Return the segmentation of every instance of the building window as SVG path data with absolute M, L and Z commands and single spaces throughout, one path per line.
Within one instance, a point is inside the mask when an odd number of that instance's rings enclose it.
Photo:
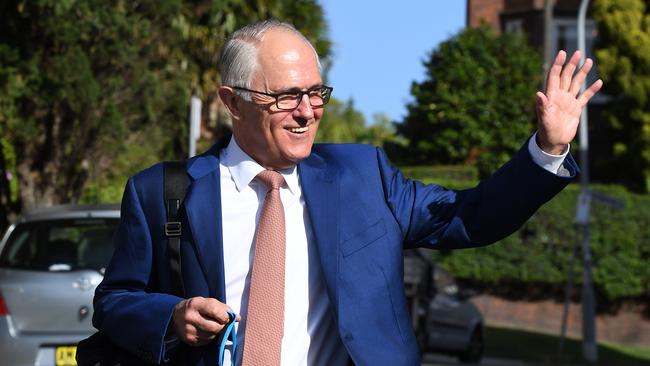
M 518 19 L 514 18 L 516 19 L 510 19 L 506 20 L 504 30 L 505 28 L 505 32 L 523 32 L 524 29 L 523 24 L 523 19 Z
M 569 57 L 578 49 L 577 34 L 577 18 L 558 17 L 553 20 L 552 45 L 552 50 L 551 55 L 555 56 L 559 50 L 565 50 Z M 595 59 L 593 51 L 594 42 L 597 36 L 597 30 L 596 25 L 593 19 L 587 19 L 585 22 L 585 46 L 586 56 Z M 596 61 L 596 65 L 589 74 L 587 80 L 587 85 L 589 85 L 599 78 Z M 592 101 L 597 103 L 601 102 L 602 96 L 600 92 Z

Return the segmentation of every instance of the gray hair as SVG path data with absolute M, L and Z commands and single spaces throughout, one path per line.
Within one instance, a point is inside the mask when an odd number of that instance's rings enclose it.
M 221 75 L 221 81 L 222 85 L 235 86 L 250 88 L 253 75 L 258 66 L 258 47 L 266 33 L 271 29 L 280 28 L 287 30 L 303 39 L 311 48 L 314 52 L 318 65 L 319 71 L 322 69 L 318 55 L 310 41 L 303 35 L 291 24 L 274 19 L 270 19 L 253 23 L 243 27 L 233 33 L 227 40 L 222 48 L 218 65 Z M 249 99 L 249 93 L 241 93 L 244 98 Z

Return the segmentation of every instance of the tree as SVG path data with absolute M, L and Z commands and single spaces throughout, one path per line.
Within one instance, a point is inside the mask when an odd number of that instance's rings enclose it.
M 335 98 L 331 98 L 327 106 L 319 127 L 317 138 L 317 142 L 338 143 L 344 143 L 361 142 L 365 129 L 365 119 L 362 113 L 354 108 L 354 103 L 353 99 L 343 102 Z
M 20 181 L 18 195 L 11 189 L 3 189 L 1 203 L 6 217 L 8 210 L 77 201 L 94 169 L 112 165 L 115 156 L 120 154 L 128 143 L 147 142 L 155 131 L 164 131 L 161 139 L 154 142 L 152 153 L 159 156 L 163 150 L 173 148 L 168 142 L 175 136 L 184 134 L 183 127 L 176 122 L 185 119 L 188 81 L 181 64 L 177 44 L 181 42 L 172 25 L 174 15 L 180 11 L 181 1 L 107 1 L 96 0 L 74 1 L 43 0 L 30 2 L 20 1 L 6 1 L 1 4 L 0 33 L 0 126 L 2 134 L 2 187 L 12 187 L 7 180 L 7 171 Z
M 159 160 L 185 157 L 189 96 L 193 89 L 204 98 L 204 118 L 213 119 L 220 114 L 215 93 L 218 85 L 217 57 L 226 36 L 238 27 L 255 20 L 274 17 L 292 22 L 317 46 L 327 66 L 330 46 L 322 9 L 315 0 L 302 1 L 270 0 L 244 1 L 171 0 L 113 1 L 89 0 L 10 0 L 0 3 L 0 228 L 6 226 L 9 216 L 25 208 L 84 200 L 92 202 L 119 200 L 125 177 Z
M 395 123 L 393 123 L 388 115 L 383 113 L 375 113 L 373 116 L 373 121 L 371 125 L 367 127 L 365 135 L 362 141 L 365 143 L 386 148 L 390 146 L 402 148 L 406 146 L 406 141 L 396 134 L 396 130 Z
M 390 118 L 384 114 L 378 113 L 373 116 L 373 123 L 368 126 L 365 119 L 364 115 L 354 107 L 354 102 L 352 98 L 345 102 L 343 102 L 335 98 L 331 98 L 327 106 L 319 127 L 317 138 L 317 142 L 322 143 L 364 143 L 382 147 L 386 144 L 392 144 L 396 146 L 403 146 L 403 142 L 395 133 L 394 124 L 390 122 Z
M 403 151 L 396 159 L 409 164 L 477 164 L 482 175 L 489 173 L 508 160 L 532 131 L 535 119 L 534 98 L 536 90 L 540 87 L 541 58 L 535 50 L 528 46 L 522 34 L 506 33 L 498 36 L 484 23 L 479 28 L 468 28 L 435 49 L 424 64 L 426 68 L 426 79 L 422 82 L 414 82 L 410 90 L 415 100 L 407 106 L 407 115 L 402 123 L 397 126 L 398 133 L 410 141 L 408 151 Z
M 603 155 L 609 157 L 608 163 L 603 169 L 612 172 L 625 171 L 624 175 L 616 174 L 615 180 L 621 181 L 636 191 L 650 191 L 650 55 L 647 51 L 650 47 L 650 9 L 648 1 L 638 0 L 599 0 L 593 4 L 592 12 L 598 26 L 597 57 L 600 75 L 604 82 L 603 92 L 613 97 L 606 107 L 603 118 L 608 123 L 604 133 L 608 138 L 609 142 Z
M 263 19 L 274 18 L 291 23 L 314 44 L 326 71 L 330 62 L 331 44 L 327 34 L 327 26 L 322 7 L 314 0 L 297 1 L 277 0 L 260 0 L 254 1 L 232 0 L 217 1 L 205 0 L 189 0 L 184 2 L 183 12 L 176 22 L 183 38 L 183 49 L 192 79 L 191 89 L 203 100 L 202 118 L 206 137 L 214 139 L 229 131 L 230 122 L 229 117 L 219 100 L 217 90 L 220 83 L 220 73 L 217 67 L 219 53 L 228 36 L 237 29 L 252 22 Z

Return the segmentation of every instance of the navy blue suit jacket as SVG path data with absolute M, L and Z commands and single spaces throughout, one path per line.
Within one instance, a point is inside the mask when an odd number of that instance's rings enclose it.
M 325 145 L 314 145 L 311 155 L 298 165 L 298 173 L 316 241 L 328 294 L 341 340 L 356 365 L 419 365 L 420 361 L 403 287 L 403 249 L 412 247 L 443 248 L 463 248 L 487 245 L 514 232 L 542 205 L 569 183 L 579 170 L 572 157 L 565 159 L 564 166 L 571 176 L 561 177 L 548 172 L 533 162 L 526 146 L 492 176 L 473 189 L 456 191 L 407 179 L 390 164 L 382 149 L 361 145 Z M 162 168 L 159 163 L 128 180 L 122 203 L 121 221 L 115 241 L 115 253 L 95 297 L 94 325 L 120 345 L 145 359 L 158 362 L 166 357 L 165 337 L 175 304 L 181 300 L 172 295 L 166 243 L 163 237 L 164 214 Z M 182 244 L 183 274 L 188 297 L 196 296 L 213 297 L 225 303 L 224 264 L 222 245 L 219 156 L 223 144 L 187 162 L 187 170 L 190 180 L 185 203 Z M 218 345 L 211 345 L 189 348 L 185 355 L 188 365 L 217 365 Z

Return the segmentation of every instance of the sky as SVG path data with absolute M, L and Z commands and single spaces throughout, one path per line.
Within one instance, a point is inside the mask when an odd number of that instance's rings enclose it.
M 406 104 L 411 100 L 410 87 L 413 81 L 422 81 L 425 76 L 425 69 L 422 62 L 438 44 L 454 35 L 464 28 L 466 20 L 466 0 L 422 0 L 380 1 L 360 0 L 356 1 L 336 0 L 321 0 L 329 27 L 329 35 L 333 43 L 333 65 L 329 72 L 327 82 L 334 87 L 333 96 L 341 100 L 353 98 L 355 108 L 363 112 L 367 123 L 372 123 L 374 113 L 386 113 L 392 121 L 401 121 L 406 113 Z

